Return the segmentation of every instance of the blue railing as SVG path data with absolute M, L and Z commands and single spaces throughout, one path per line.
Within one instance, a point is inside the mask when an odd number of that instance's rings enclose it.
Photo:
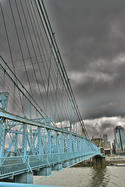
M 73 159 L 81 158 L 81 159 L 75 162 L 73 163 L 75 164 L 70 164 L 69 166 L 76 164 L 81 161 L 86 160 L 98 154 L 96 153 L 92 152 L 88 154 L 77 153 L 73 153 L 53 154 L 49 154 L 37 155 L 27 155 L 25 159 L 25 161 L 23 156 L 9 157 L 5 160 L 4 156 L 3 158 L 0 158 L 0 160 L 2 164 L 0 168 L 0 179 L 8 177 L 12 175 L 15 175 L 23 173 L 27 171 L 31 171 L 40 168 L 49 167 L 56 164 L 61 163 L 63 164 L 64 162 L 69 161 Z M 99 152 L 97 153 L 99 154 L 101 153 Z
M 16 183 L 12 183 L 0 182 L 0 187 L 62 187 L 60 186 L 53 186 L 51 185 L 52 186 L 45 185 L 47 186 L 43 185 L 39 185 L 27 184 Z

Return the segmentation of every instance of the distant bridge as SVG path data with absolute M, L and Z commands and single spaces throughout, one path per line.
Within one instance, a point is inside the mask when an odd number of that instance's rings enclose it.
M 32 183 L 33 179 L 33 175 L 50 175 L 52 170 L 60 170 L 63 168 L 69 167 L 97 155 L 101 155 L 99 148 L 91 142 L 88 136 L 77 104 L 63 62 L 55 37 L 55 35 L 52 29 L 42 0 L 36 0 L 32 1 L 28 0 L 21 1 L 17 0 L 7 0 L 0 3 L 0 23 L 2 28 L 0 32 L 2 40 L 0 59 L 0 180 L 8 180 L 12 179 L 16 182 L 28 183 Z

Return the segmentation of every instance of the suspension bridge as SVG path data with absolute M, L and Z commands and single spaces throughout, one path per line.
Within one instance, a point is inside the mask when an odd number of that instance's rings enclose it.
M 33 175 L 51 175 L 52 171 L 69 167 L 97 155 L 101 155 L 99 148 L 91 142 L 88 135 L 76 101 L 71 86 L 55 37 L 55 33 L 53 31 L 44 5 L 43 0 L 4 0 L 0 2 L 0 84 L 0 180 L 2 181 L 11 179 L 15 182 L 22 183 L 33 183 Z

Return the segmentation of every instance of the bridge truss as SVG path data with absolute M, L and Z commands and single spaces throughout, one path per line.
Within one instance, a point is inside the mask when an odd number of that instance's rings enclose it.
M 0 49 L 0 121 L 0 179 L 5 178 L 29 171 L 35 171 L 41 168 L 53 167 L 61 163 L 63 167 L 68 167 L 100 153 L 99 149 L 90 141 L 86 130 L 68 78 L 62 58 L 55 38 L 55 35 L 50 24 L 44 4 L 42 0 L 5 0 L 0 2 L 0 34 L 2 39 Z

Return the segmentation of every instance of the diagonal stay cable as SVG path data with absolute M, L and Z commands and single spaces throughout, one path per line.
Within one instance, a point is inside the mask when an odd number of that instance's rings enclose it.
M 14 15 L 13 9 L 12 8 L 11 1 L 9 0 L 9 4 L 12 16 L 15 28 L 17 38 L 20 50 L 22 58 L 23 63 L 25 70 L 28 82 L 30 89 L 31 94 L 33 95 L 31 87 L 31 85 L 27 70 L 26 63 L 25 65 L 24 55 L 22 50 L 22 46 L 21 45 L 18 31 L 15 18 Z
M 14 62 L 11 48 L 10 41 L 9 37 L 6 23 L 4 14 L 3 9 L 1 4 L 0 2 L 0 6 L 3 20 L 5 30 L 6 36 L 7 41 L 9 49 L 10 57 L 12 64 L 15 75 L 16 74 Z M 19 91 L 20 102 L 21 102 L 22 111 L 24 114 L 24 110 L 21 97 L 20 93 Z M 14 98 L 15 96 L 15 84 L 14 86 Z
M 18 78 L 14 73 L 7 63 L 6 63 L 2 57 L 0 55 L 0 57 L 2 60 L 2 61 L 8 70 L 11 72 L 15 79 L 16 79 L 16 81 L 11 77 L 11 76 L 7 71 L 1 63 L 0 65 L 3 70 L 4 72 L 5 70 L 5 72 L 11 80 L 16 86 L 20 91 L 27 99 L 32 105 L 41 116 L 45 118 L 46 117 L 48 117 L 41 108 L 36 102 L 32 96 L 27 90 Z M 28 95 L 29 96 L 26 95 L 18 85 L 19 84 L 25 91 Z M 18 84 L 15 82 L 17 81 L 18 83 Z M 29 98 L 30 96 L 30 100 Z M 33 100 L 33 104 L 32 102 Z M 38 109 L 39 107 L 39 111 Z

